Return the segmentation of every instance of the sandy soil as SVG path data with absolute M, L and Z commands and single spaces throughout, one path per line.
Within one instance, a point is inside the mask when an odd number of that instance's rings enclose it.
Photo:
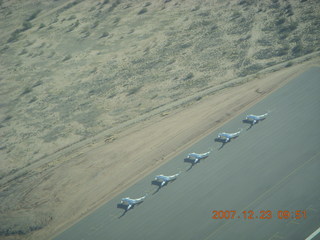
M 25 239 L 46 239 L 61 231 L 77 220 L 117 195 L 156 168 L 163 164 L 180 151 L 204 136 L 266 96 L 274 90 L 282 86 L 295 76 L 313 65 L 319 65 L 319 59 L 317 59 L 272 73 L 261 75 L 239 86 L 224 89 L 215 94 L 207 96 L 196 102 L 190 103 L 170 112 L 158 115 L 124 130 L 108 142 L 103 138 L 81 148 L 68 155 L 60 157 L 49 163 L 33 168 L 21 180 L 20 193 L 23 197 L 24 204 L 28 204 L 44 216 L 42 220 L 47 224 L 44 228 L 26 235 Z M 7 239 L 17 239 L 9 237 Z

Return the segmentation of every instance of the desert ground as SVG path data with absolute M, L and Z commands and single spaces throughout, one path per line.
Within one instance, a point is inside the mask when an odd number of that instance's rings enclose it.
M 279 0 L 257 1 L 252 0 L 230 1 L 119 1 L 36 1 L 0 1 L 0 85 L 0 237 L 6 239 L 44 239 L 49 238 L 118 194 L 187 146 L 245 109 L 311 66 L 319 65 L 320 35 L 320 6 L 317 1 Z

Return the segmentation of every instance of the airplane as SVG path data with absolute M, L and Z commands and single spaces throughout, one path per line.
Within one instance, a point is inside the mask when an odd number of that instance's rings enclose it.
M 195 164 L 200 160 L 208 157 L 211 151 L 208 152 L 199 154 L 197 153 L 191 153 L 187 155 L 187 158 L 190 159 L 194 159 L 194 164 Z
M 143 202 L 147 195 L 144 196 L 140 198 L 134 199 L 128 198 L 130 197 L 122 198 L 120 203 L 122 204 L 126 204 L 128 205 L 126 211 L 127 211 L 135 205 Z
M 251 114 L 246 116 L 246 120 L 250 121 L 251 123 L 252 121 L 252 125 L 256 123 L 261 120 L 263 120 L 268 116 L 269 112 L 266 113 L 261 115 L 255 115 Z
M 235 138 L 239 136 L 243 129 L 240 129 L 240 131 L 233 133 L 229 133 L 223 132 L 218 134 L 218 138 L 221 139 L 226 139 L 223 141 L 228 142 L 233 138 Z
M 173 181 L 179 176 L 181 172 L 178 173 L 170 176 L 161 175 L 157 175 L 155 178 L 156 181 L 161 182 L 161 183 L 160 187 L 164 186 L 167 183 L 171 181 Z

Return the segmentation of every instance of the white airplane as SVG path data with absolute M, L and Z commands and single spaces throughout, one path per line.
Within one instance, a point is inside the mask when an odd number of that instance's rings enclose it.
M 191 153 L 187 155 L 187 158 L 190 159 L 194 159 L 194 164 L 195 164 L 200 160 L 208 157 L 211 151 L 208 152 L 199 154 L 197 153 Z
M 240 129 L 240 131 L 233 133 L 229 133 L 223 132 L 218 134 L 218 138 L 221 139 L 225 139 L 225 143 L 226 142 L 230 141 L 230 139 L 235 138 L 239 136 L 243 129 Z
M 257 123 L 259 121 L 264 119 L 268 116 L 269 112 L 266 113 L 261 115 L 255 115 L 251 114 L 246 116 L 246 120 L 251 121 L 253 125 L 254 124 Z
M 130 197 L 122 198 L 120 203 L 122 204 L 126 204 L 128 205 L 126 210 L 128 210 L 135 205 L 140 203 L 143 202 L 147 195 L 144 196 L 140 198 L 134 199 L 128 198 Z
M 161 182 L 161 186 L 160 184 L 161 187 L 165 185 L 166 183 L 174 180 L 179 176 L 181 172 L 178 173 L 170 176 L 161 175 L 157 175 L 155 178 L 156 181 Z

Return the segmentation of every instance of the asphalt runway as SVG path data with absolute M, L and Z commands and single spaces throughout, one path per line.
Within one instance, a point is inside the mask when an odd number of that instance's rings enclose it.
M 305 239 L 320 227 L 320 77 L 320 68 L 311 68 L 249 109 L 174 158 L 151 174 L 56 237 L 56 240 L 102 239 L 106 240 L 139 239 L 161 240 L 165 239 L 204 240 L 214 239 L 223 240 L 235 239 L 239 240 L 262 239 L 282 240 Z M 157 186 L 150 184 L 156 174 L 171 175 L 183 170 L 178 179 L 157 191 Z M 126 212 L 116 206 L 122 197 L 138 198 L 144 195 L 148 193 L 147 199 L 141 204 Z M 239 137 L 221 147 L 222 143 L 213 141 L 220 131 L 235 132 L 240 128 L 245 129 Z M 211 149 L 214 149 L 208 158 L 190 168 L 191 164 L 183 160 L 189 152 L 205 152 Z M 250 125 L 242 122 L 247 114 L 262 114 L 271 110 L 269 117 L 250 128 Z M 306 210 L 306 218 L 296 219 L 278 219 L 277 212 L 286 210 L 291 212 Z M 214 210 L 236 210 L 235 219 L 212 219 Z M 272 211 L 271 219 L 260 219 L 260 211 Z M 244 219 L 244 211 L 254 211 L 253 219 Z

